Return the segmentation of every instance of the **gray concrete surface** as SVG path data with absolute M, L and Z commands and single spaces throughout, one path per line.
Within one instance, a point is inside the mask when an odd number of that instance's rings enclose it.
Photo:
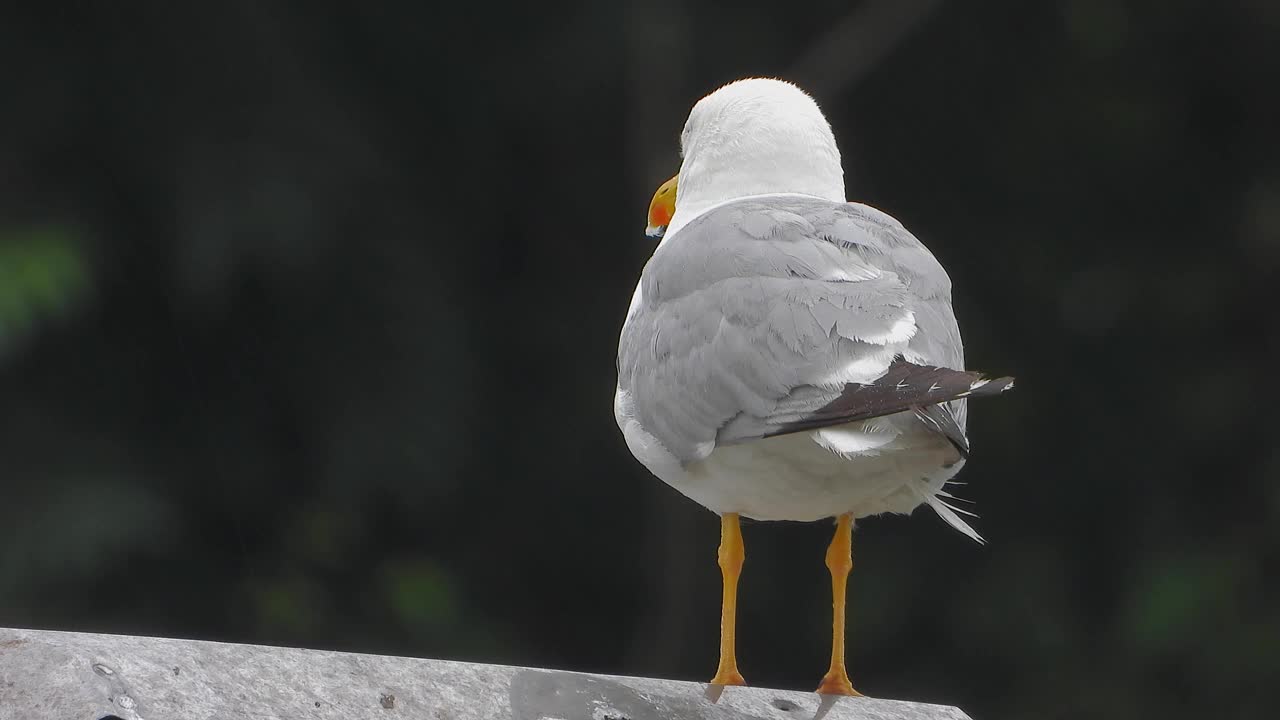
M 198 720 L 248 718 L 255 720 L 541 720 L 813 720 L 967 720 L 960 710 L 941 706 L 865 698 L 821 699 L 815 694 L 759 688 L 730 688 L 713 704 L 703 683 L 584 674 L 549 670 L 311 650 L 157 638 L 0 628 L 0 720 Z

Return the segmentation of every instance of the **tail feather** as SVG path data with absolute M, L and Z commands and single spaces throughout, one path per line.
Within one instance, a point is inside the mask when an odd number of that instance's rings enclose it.
M 985 544 L 985 539 L 961 517 L 956 513 L 959 512 L 976 518 L 977 515 L 969 511 L 949 505 L 941 498 L 935 495 L 926 493 L 917 488 L 915 491 L 922 501 L 930 506 L 943 520 L 954 528 L 980 544 Z

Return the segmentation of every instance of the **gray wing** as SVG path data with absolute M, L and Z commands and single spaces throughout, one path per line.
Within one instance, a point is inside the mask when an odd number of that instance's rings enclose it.
M 965 396 L 980 383 L 975 375 L 920 385 L 910 368 L 929 366 L 935 379 L 964 367 L 962 344 L 950 300 L 950 279 L 931 253 L 894 218 L 866 206 L 799 197 L 740 200 L 702 215 L 662 243 L 643 271 L 638 299 L 620 337 L 619 388 L 630 396 L 636 419 L 682 463 L 704 458 L 718 445 L 742 442 L 867 417 L 868 396 L 887 397 L 878 407 L 882 415 Z M 934 421 L 963 436 L 964 404 L 959 399 Z M 891 385 L 900 394 L 869 392 L 896 364 L 909 366 Z

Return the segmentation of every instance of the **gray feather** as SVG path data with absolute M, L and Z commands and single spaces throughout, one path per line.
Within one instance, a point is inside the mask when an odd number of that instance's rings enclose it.
M 949 277 L 930 252 L 893 218 L 867 206 L 796 196 L 744 199 L 707 212 L 664 240 L 644 269 L 641 280 L 642 299 L 624 327 L 619 348 L 619 387 L 630 395 L 638 421 L 683 463 L 701 459 L 718 444 L 746 442 L 784 432 L 838 402 L 852 382 L 873 384 L 902 355 L 910 365 L 963 369 L 963 347 L 951 305 Z M 937 423 L 942 434 L 964 436 L 964 399 L 947 403 L 948 424 Z M 903 411 L 924 403 L 918 398 Z

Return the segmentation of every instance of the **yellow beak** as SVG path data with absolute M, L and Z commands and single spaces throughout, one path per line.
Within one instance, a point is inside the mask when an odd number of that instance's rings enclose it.
M 674 214 L 678 181 L 678 175 L 671 178 L 659 186 L 652 198 L 648 212 L 648 224 L 644 233 L 650 238 L 662 238 Z

